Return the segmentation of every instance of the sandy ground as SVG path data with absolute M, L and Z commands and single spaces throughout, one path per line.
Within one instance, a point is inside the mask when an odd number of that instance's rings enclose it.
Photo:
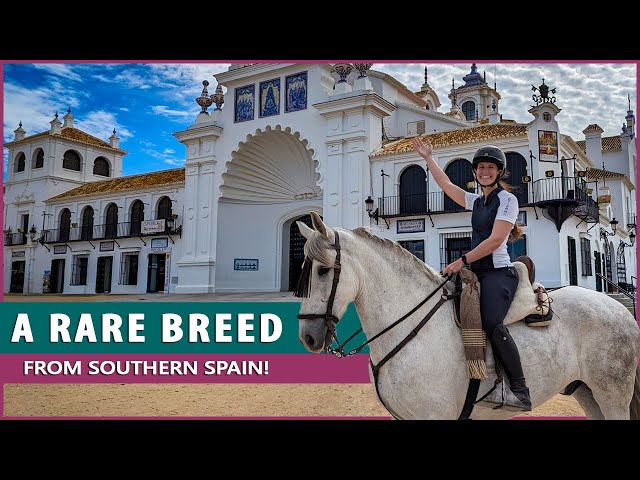
M 208 385 L 182 384 L 115 384 L 85 385 L 7 384 L 4 388 L 4 415 L 14 417 L 44 416 L 73 417 L 261 417 L 390 417 L 385 409 L 380 405 L 370 384 L 212 384 Z M 558 395 L 538 408 L 517 416 L 568 417 L 583 417 L 585 413 L 572 397 Z

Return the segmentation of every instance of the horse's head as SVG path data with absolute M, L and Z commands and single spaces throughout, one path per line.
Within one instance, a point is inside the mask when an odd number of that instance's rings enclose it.
M 299 339 L 309 351 L 319 353 L 331 344 L 333 334 L 337 323 L 356 296 L 358 289 L 358 279 L 353 262 L 345 258 L 345 238 L 348 234 L 343 231 L 339 233 L 325 225 L 320 217 L 311 211 L 313 230 L 301 222 L 297 222 L 300 232 L 307 240 L 304 248 L 305 260 L 296 295 L 302 298 L 299 319 Z

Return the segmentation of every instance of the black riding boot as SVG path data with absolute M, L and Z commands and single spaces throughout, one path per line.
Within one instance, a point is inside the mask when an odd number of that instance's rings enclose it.
M 501 364 L 510 383 L 510 389 L 522 405 L 511 405 L 526 411 L 532 411 L 531 402 L 529 394 L 529 390 L 526 385 L 518 349 L 516 344 L 505 325 L 501 324 L 495 328 L 490 339 L 492 346 L 497 357 Z

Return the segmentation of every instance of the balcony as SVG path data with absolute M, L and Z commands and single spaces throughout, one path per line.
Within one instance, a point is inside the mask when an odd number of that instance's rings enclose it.
M 4 246 L 22 245 L 26 245 L 27 241 L 27 234 L 19 232 L 15 233 L 9 232 L 4 232 Z
M 164 231 L 149 233 L 142 233 L 141 222 L 122 222 L 124 223 L 95 225 L 92 227 L 71 227 L 67 229 L 55 229 L 43 231 L 43 237 L 42 239 L 44 243 L 59 243 L 83 241 L 104 240 L 138 237 L 181 234 L 182 227 L 175 224 L 171 228 L 166 225 Z
M 520 207 L 537 206 L 556 212 L 560 211 L 560 215 L 566 219 L 568 215 L 574 215 L 588 223 L 594 223 L 598 221 L 598 204 L 587 192 L 586 184 L 582 179 L 573 177 L 554 177 L 542 179 L 523 185 L 526 191 L 514 191 L 520 202 Z M 431 192 L 433 193 L 382 197 L 378 197 L 378 209 L 380 217 L 391 218 L 396 217 L 468 212 L 452 200 L 443 192 Z M 551 212 L 552 218 L 556 214 Z

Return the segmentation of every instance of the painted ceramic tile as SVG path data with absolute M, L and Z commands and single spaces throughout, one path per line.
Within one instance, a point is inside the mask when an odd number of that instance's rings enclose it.
M 280 78 L 276 78 L 268 81 L 260 82 L 259 90 L 260 100 L 260 110 L 259 117 L 265 117 L 279 114 L 280 96 Z
M 307 72 L 303 72 L 288 76 L 285 79 L 286 97 L 285 108 L 285 112 L 290 112 L 307 109 Z
M 255 85 L 249 85 L 242 87 L 235 88 L 235 122 L 241 122 L 251 120 L 253 120 L 254 116 L 255 92 Z

